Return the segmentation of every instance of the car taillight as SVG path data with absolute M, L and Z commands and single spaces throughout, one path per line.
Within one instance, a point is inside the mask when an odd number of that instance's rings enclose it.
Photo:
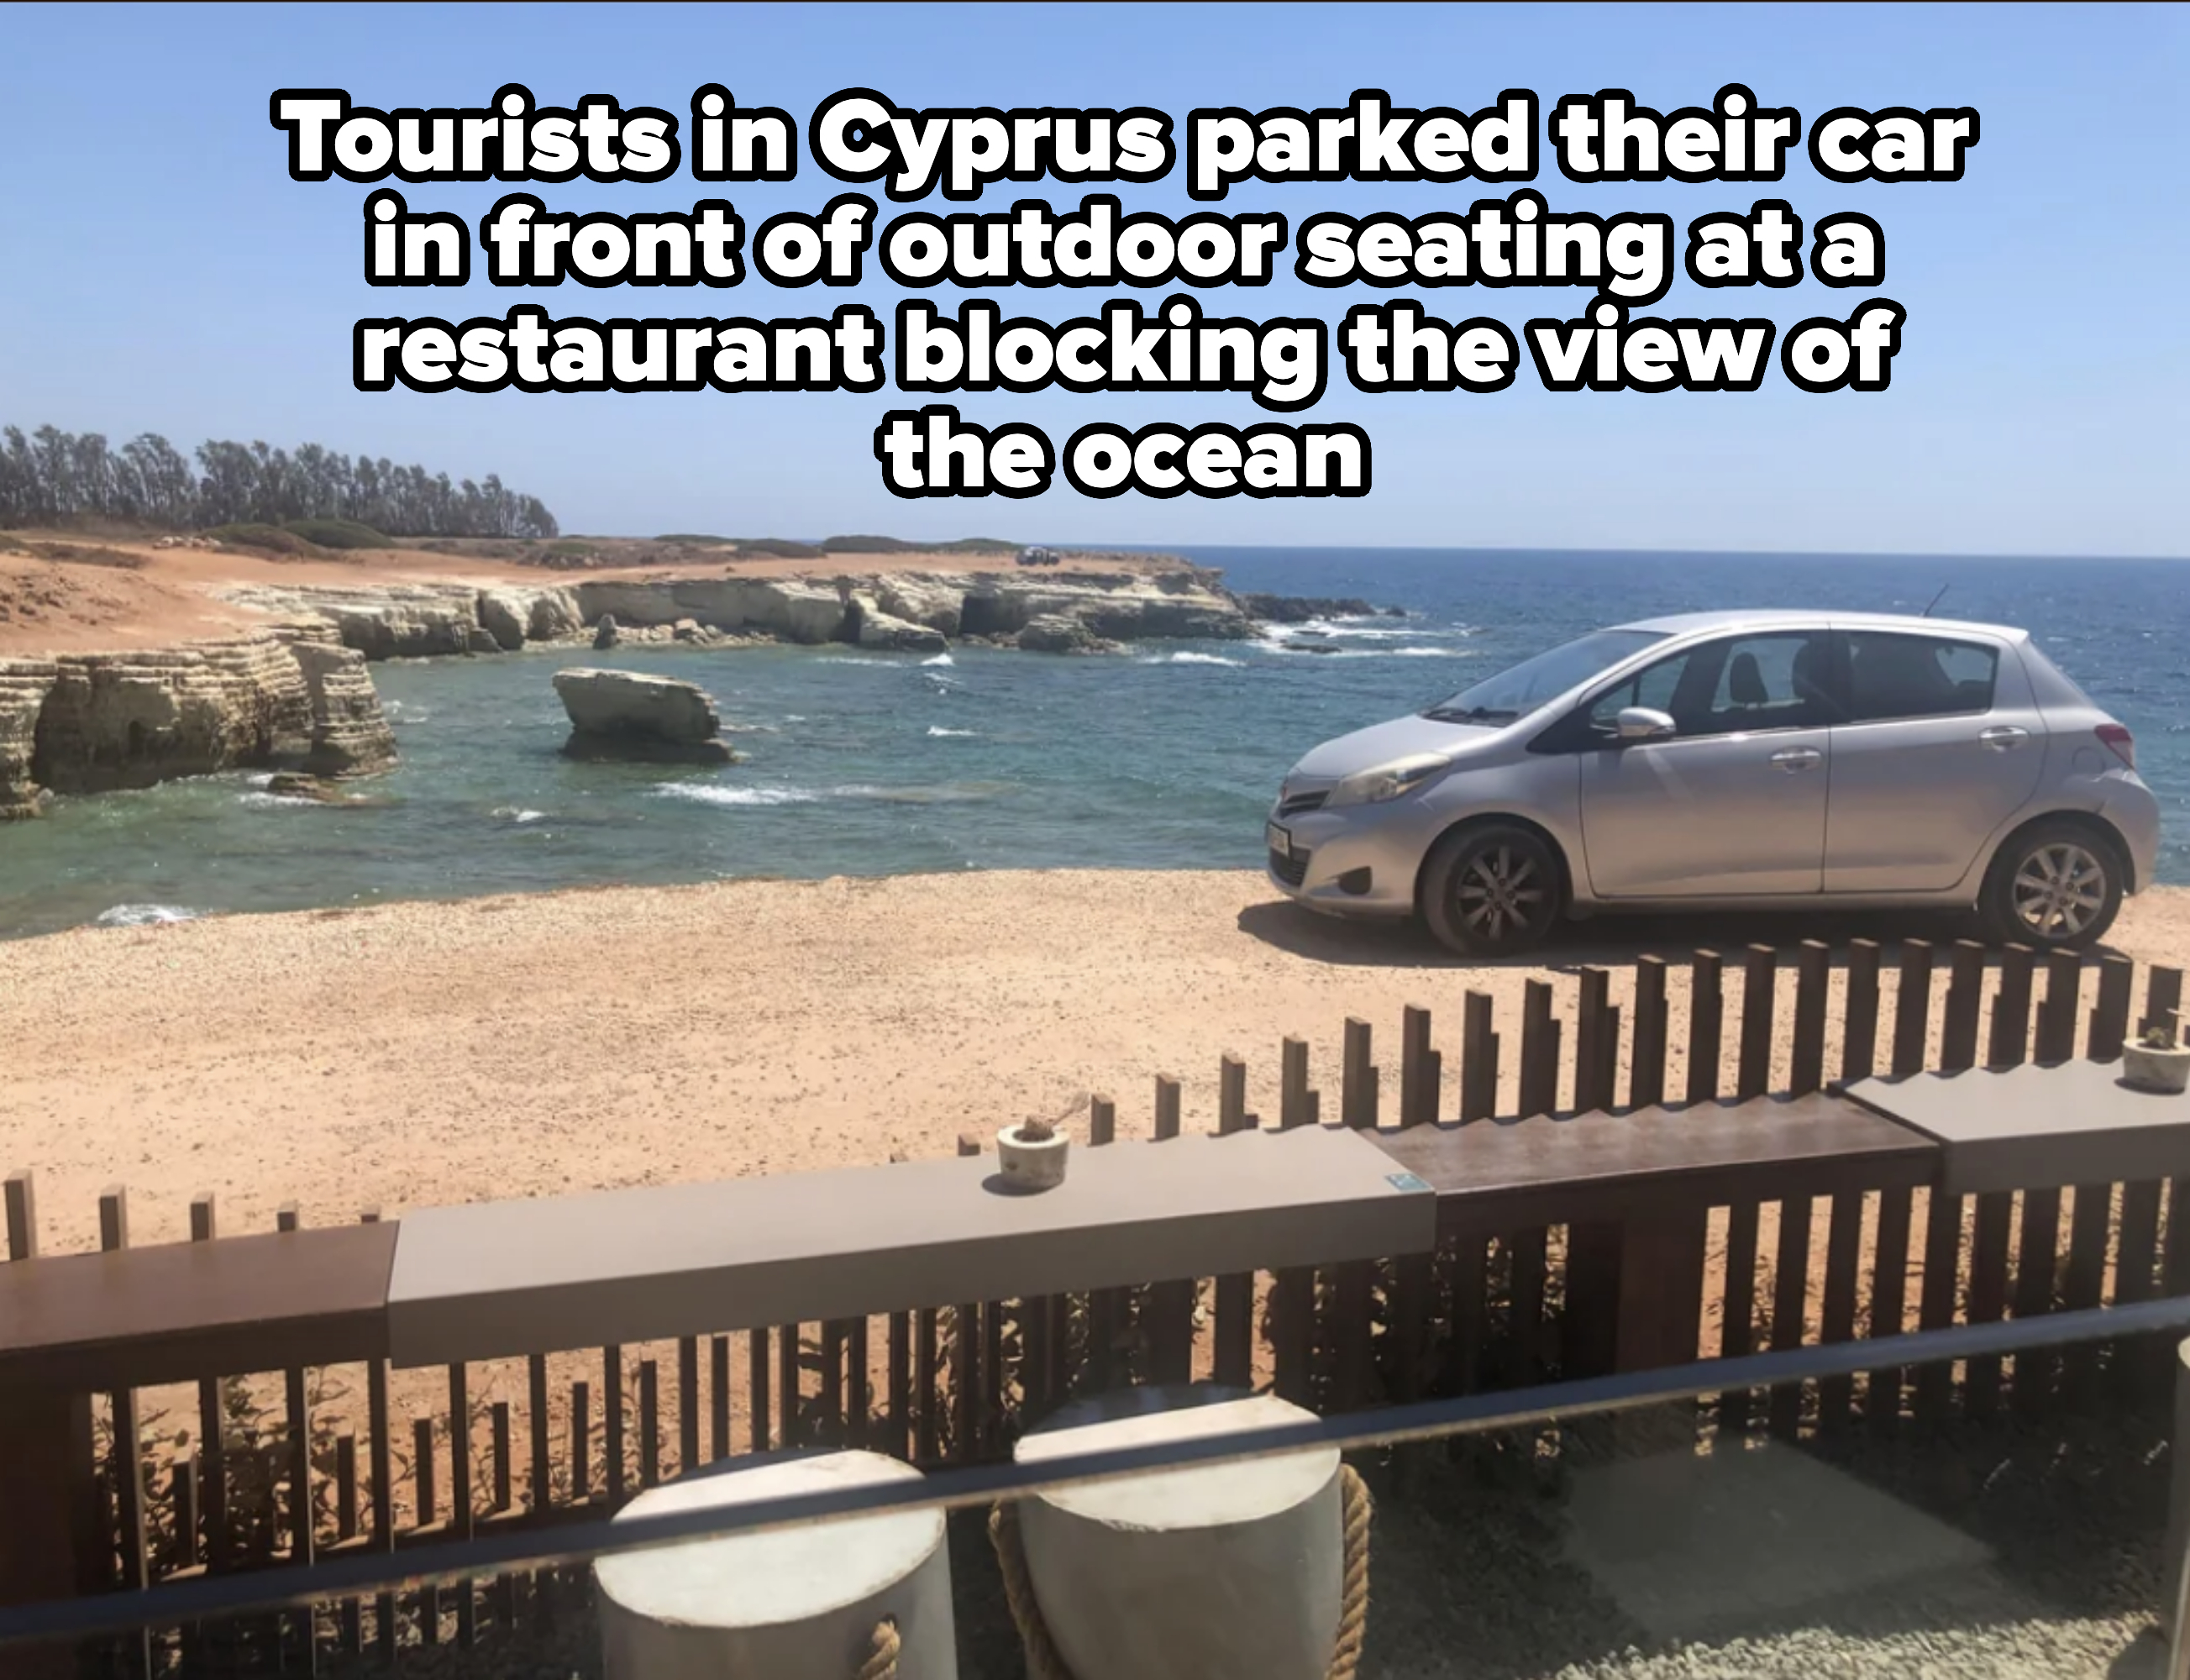
M 2134 770 L 2136 767 L 2134 743 L 2130 730 L 2117 723 L 2097 726 L 2096 733 L 2100 742 L 2109 749 L 2128 768 Z

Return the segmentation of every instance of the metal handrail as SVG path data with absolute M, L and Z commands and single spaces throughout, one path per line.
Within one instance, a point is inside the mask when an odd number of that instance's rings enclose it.
M 283 1609 L 430 1582 L 453 1582 L 511 1569 L 560 1567 L 608 1554 L 839 1518 L 912 1509 L 962 1507 L 1094 1481 L 1314 1449 L 1350 1450 L 1620 1412 L 1708 1394 L 2190 1328 L 2190 1296 L 1753 1354 L 1484 1394 L 1420 1402 L 1206 1437 L 1057 1456 L 1031 1468 L 1011 1463 L 947 1469 L 909 1480 L 778 1496 L 741 1504 L 445 1541 L 402 1552 L 357 1552 L 298 1567 L 212 1577 L 0 1610 L 0 1643 L 72 1639 Z

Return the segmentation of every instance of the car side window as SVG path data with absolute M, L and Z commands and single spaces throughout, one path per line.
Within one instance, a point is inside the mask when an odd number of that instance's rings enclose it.
M 1981 644 L 1942 637 L 1868 631 L 1847 632 L 1851 721 L 1862 722 L 1984 712 L 1993 707 L 1998 668 L 1998 650 Z
M 1699 650 L 1669 707 L 1680 737 L 1695 737 L 1823 725 L 1832 719 L 1827 683 L 1828 639 L 1823 632 L 1779 631 L 1733 637 Z
M 1608 736 L 1615 733 L 1618 713 L 1625 708 L 1640 707 L 1670 712 L 1693 655 L 1685 651 L 1654 663 L 1597 696 L 1586 708 L 1590 729 L 1595 735 Z

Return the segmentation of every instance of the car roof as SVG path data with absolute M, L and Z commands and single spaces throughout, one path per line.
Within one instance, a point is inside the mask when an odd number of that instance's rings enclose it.
M 1807 627 L 1864 627 L 1921 633 L 1976 632 L 2011 640 L 2028 639 L 2025 630 L 2000 625 L 1903 614 L 1762 609 L 1738 609 L 1665 616 L 1629 622 L 1614 627 L 1673 635 L 1732 629 Z

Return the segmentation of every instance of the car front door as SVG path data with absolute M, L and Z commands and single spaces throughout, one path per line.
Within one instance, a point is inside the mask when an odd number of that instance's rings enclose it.
M 1765 629 L 1710 641 L 1667 656 L 1584 701 L 1573 739 L 1581 755 L 1580 792 L 1586 867 L 1592 890 L 1604 899 L 1724 897 L 1811 894 L 1821 890 L 1832 750 L 1825 630 Z M 1620 744 L 1614 732 L 1619 711 L 1637 706 L 1668 713 L 1676 726 L 1671 736 Z
M 1990 836 L 2032 797 L 2040 775 L 2046 747 L 2045 725 L 2014 646 L 1973 632 L 1915 633 L 1849 627 L 1839 632 L 1846 671 L 1847 717 L 1832 732 L 1832 773 L 1824 864 L 1824 891 L 1847 894 L 1944 891 L 1966 877 Z

